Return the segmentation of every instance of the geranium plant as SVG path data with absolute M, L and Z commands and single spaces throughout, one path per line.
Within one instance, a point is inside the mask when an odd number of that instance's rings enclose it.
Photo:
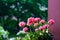
M 47 22 L 43 19 L 31 17 L 29 18 L 28 19 L 26 24 L 24 21 L 19 22 L 19 26 L 23 29 L 16 34 L 19 36 L 17 39 L 22 40 L 52 40 L 52 37 L 50 33 L 49 32 L 48 28 L 52 25 L 54 24 L 54 20 L 52 19 L 51 19 Z

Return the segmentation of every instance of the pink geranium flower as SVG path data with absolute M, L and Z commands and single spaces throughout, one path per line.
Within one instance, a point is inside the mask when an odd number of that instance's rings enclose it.
M 28 31 L 28 28 L 26 27 L 24 28 L 23 29 L 24 32 Z
M 45 20 L 41 20 L 40 23 L 44 24 L 45 22 Z
M 19 23 L 20 28 L 21 27 L 23 27 L 27 24 L 23 21 Z
M 40 18 L 35 18 L 35 22 L 39 22 L 40 20 Z
M 42 26 L 46 29 L 50 28 L 49 27 L 49 26 L 50 25 L 46 24 Z
M 29 19 L 28 17 L 27 24 L 29 26 L 34 23 L 34 17 L 30 17 Z
M 43 30 L 44 28 L 45 27 L 41 26 L 40 25 L 39 30 Z
M 52 19 L 51 19 L 47 22 L 51 25 L 54 24 L 54 20 Z

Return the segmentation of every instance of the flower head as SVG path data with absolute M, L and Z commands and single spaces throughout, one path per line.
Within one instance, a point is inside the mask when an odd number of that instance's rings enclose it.
M 40 23 L 44 24 L 45 22 L 45 20 L 41 20 Z
M 28 31 L 28 29 L 29 28 L 25 27 L 23 29 L 24 32 Z
M 29 19 L 28 17 L 27 24 L 29 26 L 34 23 L 34 17 L 30 17 Z
M 52 19 L 51 19 L 47 22 L 51 25 L 54 24 L 54 20 Z
M 46 29 L 50 27 L 48 26 L 50 25 L 46 24 L 42 26 Z
M 23 21 L 19 23 L 20 28 L 21 27 L 23 27 L 27 24 Z
M 44 28 L 45 27 L 41 26 L 40 25 L 39 30 L 43 30 Z
M 35 22 L 39 22 L 40 20 L 40 18 L 35 18 Z

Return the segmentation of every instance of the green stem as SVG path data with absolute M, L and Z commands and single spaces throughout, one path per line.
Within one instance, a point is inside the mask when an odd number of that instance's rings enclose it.
M 4 21 L 3 23 L 4 17 L 1 17 L 2 26 L 4 26 Z

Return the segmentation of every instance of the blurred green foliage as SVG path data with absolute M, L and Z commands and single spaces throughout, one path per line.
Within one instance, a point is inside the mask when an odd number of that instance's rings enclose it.
M 7 40 L 8 38 L 9 32 L 4 30 L 2 26 L 0 26 L 0 40 Z
M 4 29 L 9 31 L 11 35 L 12 34 L 13 35 L 14 33 L 14 35 L 20 30 L 18 29 L 22 29 L 18 26 L 18 24 L 20 21 L 25 21 L 26 23 L 27 18 L 32 17 L 40 17 L 42 19 L 46 19 L 47 21 L 48 15 L 47 13 L 48 9 L 47 11 L 48 5 L 48 0 L 0 0 L 0 25 L 4 27 Z

